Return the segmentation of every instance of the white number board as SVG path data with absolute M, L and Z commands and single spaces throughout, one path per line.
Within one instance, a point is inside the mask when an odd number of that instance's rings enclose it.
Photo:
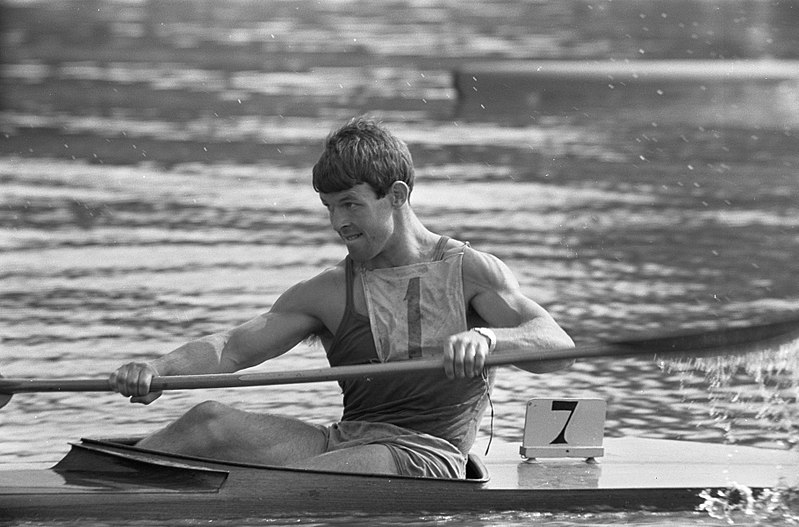
M 526 458 L 551 457 L 577 457 L 592 458 L 601 456 L 605 453 L 602 445 L 606 412 L 606 402 L 601 399 L 570 399 L 538 398 L 529 400 L 527 404 L 523 442 L 519 452 Z

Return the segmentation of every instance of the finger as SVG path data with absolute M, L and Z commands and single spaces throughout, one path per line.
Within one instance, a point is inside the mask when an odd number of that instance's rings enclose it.
M 455 378 L 462 378 L 466 377 L 466 371 L 467 373 L 466 364 L 467 358 L 470 352 L 469 349 L 469 343 L 462 340 L 458 339 L 454 346 L 453 367 Z
M 470 341 L 465 344 L 464 348 L 463 361 L 463 376 L 469 378 L 474 377 L 475 357 L 477 351 L 477 347 L 475 343 Z
M 138 372 L 136 376 L 136 392 L 131 395 L 142 396 L 147 396 L 150 391 L 150 386 L 153 376 L 153 375 L 149 368 L 145 367 L 141 367 Z
M 474 359 L 473 372 L 474 376 L 478 376 L 482 375 L 485 365 L 486 358 L 488 354 L 486 347 L 480 346 L 478 349 Z
M 128 372 L 129 364 L 121 367 L 112 374 L 114 384 L 113 384 L 115 391 L 123 395 L 130 395 L 127 390 L 127 384 Z
M 122 393 L 129 396 L 137 396 L 142 394 L 138 393 L 138 388 L 139 370 L 134 364 L 125 365 L 124 376 L 124 389 Z
M 450 337 L 445 343 L 444 348 L 443 359 L 443 363 L 445 374 L 448 379 L 455 379 L 455 374 L 453 365 L 454 355 L 455 353 L 454 348 L 455 344 L 454 339 Z
M 127 396 L 134 396 L 145 395 L 147 392 L 140 392 L 139 387 L 140 377 L 142 369 L 142 365 L 137 363 L 129 363 L 119 369 L 118 384 L 120 388 L 120 393 Z

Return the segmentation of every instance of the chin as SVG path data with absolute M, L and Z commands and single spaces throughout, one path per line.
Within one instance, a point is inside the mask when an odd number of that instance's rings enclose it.
M 370 260 L 371 256 L 361 250 L 355 249 L 357 248 L 347 247 L 348 253 L 350 257 L 354 262 L 362 264 Z

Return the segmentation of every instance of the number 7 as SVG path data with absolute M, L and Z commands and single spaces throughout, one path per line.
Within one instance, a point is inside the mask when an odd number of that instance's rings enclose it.
M 578 401 L 564 401 L 552 400 L 551 411 L 568 411 L 569 414 L 563 427 L 555 439 L 550 442 L 550 444 L 567 444 L 565 437 L 565 433 L 571 419 L 577 407 Z

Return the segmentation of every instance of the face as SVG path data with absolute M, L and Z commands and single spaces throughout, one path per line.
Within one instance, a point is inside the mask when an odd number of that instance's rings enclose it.
M 346 245 L 350 256 L 357 262 L 363 263 L 377 256 L 385 247 L 393 231 L 394 223 L 392 201 L 389 195 L 379 199 L 370 185 L 363 183 L 344 191 L 320 194 L 323 205 L 327 208 L 331 225 Z

